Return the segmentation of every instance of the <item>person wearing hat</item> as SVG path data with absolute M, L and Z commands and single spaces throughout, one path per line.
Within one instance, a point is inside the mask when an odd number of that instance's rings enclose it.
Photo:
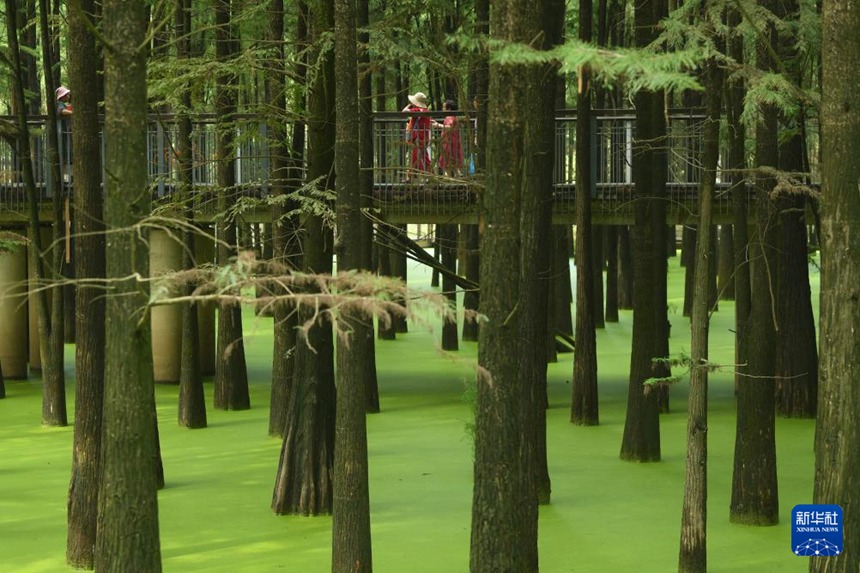
M 55 90 L 57 115 L 60 122 L 60 142 L 61 169 L 64 181 L 71 182 L 72 147 L 71 134 L 71 117 L 74 113 L 70 99 L 71 90 L 65 86 L 62 85 Z
M 73 110 L 70 99 L 71 90 L 62 85 L 55 90 L 57 105 L 57 114 L 62 117 L 73 115 Z
M 406 135 L 411 144 L 410 169 L 405 181 L 409 183 L 411 172 L 430 172 L 431 163 L 429 149 L 431 134 L 432 119 L 425 115 L 415 115 L 409 119 L 406 129 Z M 426 94 L 418 92 L 408 96 L 409 104 L 402 110 L 404 113 L 429 111 Z

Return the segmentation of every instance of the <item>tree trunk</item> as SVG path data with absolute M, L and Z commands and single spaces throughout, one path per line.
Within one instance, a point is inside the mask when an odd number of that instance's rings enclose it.
M 105 397 L 103 420 L 102 467 L 95 566 L 99 571 L 161 571 L 157 500 L 156 457 L 155 408 L 149 320 L 140 320 L 140 309 L 146 306 L 149 295 L 148 283 L 123 279 L 130 276 L 148 276 L 148 246 L 136 229 L 141 217 L 152 212 L 146 168 L 146 117 L 147 103 L 145 39 L 147 29 L 144 5 L 140 2 L 107 0 L 104 4 L 104 27 L 107 43 L 114 47 L 106 54 L 105 83 L 105 171 L 114 175 L 105 180 L 105 225 L 116 230 L 107 240 L 106 276 L 113 281 L 113 295 L 107 297 L 106 314 L 114 318 L 106 322 Z
M 250 408 L 250 402 L 242 328 L 241 305 L 231 302 L 220 302 L 218 308 L 217 349 L 214 398 L 214 407 L 223 410 L 242 410 Z M 217 132 L 216 145 L 219 211 L 223 212 L 236 201 L 235 145 L 232 124 L 236 112 L 237 90 L 237 78 L 235 74 L 221 73 L 216 79 L 216 91 L 215 104 Z M 238 53 L 238 40 L 234 36 L 232 18 L 232 0 L 214 0 L 216 60 L 223 63 L 230 61 Z M 236 256 L 237 231 L 235 222 L 227 221 L 218 224 L 218 265 L 229 265 L 229 258 Z
M 591 250 L 592 254 L 591 261 L 591 278 L 593 282 L 592 293 L 592 303 L 594 307 L 593 315 L 595 328 L 601 329 L 605 328 L 604 310 L 604 286 L 603 282 L 604 258 L 603 240 L 604 230 L 604 226 L 600 225 L 592 225 Z M 590 147 L 587 151 L 589 158 L 591 155 L 591 151 Z M 590 179 L 597 175 L 592 173 Z M 590 200 L 590 188 L 588 188 L 589 198 Z M 587 129 L 591 129 L 586 123 Z M 578 117 L 578 122 L 582 120 Z
M 688 400 L 687 445 L 679 559 L 679 573 L 704 573 L 707 569 L 707 504 L 708 364 L 709 317 L 710 307 L 710 283 L 711 233 L 703 233 L 698 241 L 695 259 L 695 292 L 691 328 L 691 355 L 690 392 Z M 707 113 L 702 156 L 703 171 L 699 199 L 700 212 L 699 223 L 701 229 L 711 228 L 713 198 L 719 154 L 719 136 L 722 84 L 722 72 L 717 63 L 712 60 L 706 63 L 704 73 L 705 77 Z
M 284 436 L 273 496 L 272 509 L 277 514 L 321 514 L 332 512 L 332 479 L 334 448 L 335 414 L 334 354 L 331 322 L 315 318 L 313 309 L 301 307 L 298 314 L 298 323 L 302 325 L 311 320 L 315 322 L 306 334 L 306 339 L 299 338 L 295 347 L 293 383 L 290 393 Z M 325 189 L 332 189 L 335 136 L 334 55 L 330 45 L 323 51 L 317 50 L 310 55 L 311 61 L 319 61 L 320 68 L 313 77 L 308 96 L 308 154 L 307 181 L 321 179 Z M 309 214 L 304 219 L 301 251 L 304 255 L 303 270 L 308 273 L 331 274 L 333 237 L 320 216 Z M 311 9 L 309 20 L 310 37 L 315 40 L 332 33 L 334 14 L 333 0 L 322 0 Z
M 812 418 L 816 414 L 818 386 L 818 363 L 817 344 L 809 281 L 808 266 L 807 233 L 805 219 L 807 196 L 802 194 L 788 194 L 779 198 L 778 275 L 777 315 L 779 320 L 776 342 L 776 401 L 777 413 L 782 416 Z M 805 103 L 796 100 L 797 112 L 782 111 L 780 120 L 789 136 L 780 138 L 779 153 L 779 169 L 790 172 L 807 172 L 804 135 Z M 802 88 L 804 75 L 794 41 L 780 42 L 777 49 L 788 74 L 796 85 Z M 797 26 L 798 3 L 794 0 L 778 4 L 777 16 Z
M 297 337 L 296 333 L 297 321 L 294 305 L 287 302 L 279 302 L 274 305 L 272 386 L 270 392 L 269 435 L 284 439 L 285 435 L 290 395 L 292 391 Z M 267 78 L 268 100 L 278 112 L 273 119 L 274 130 L 273 165 L 273 194 L 285 194 L 300 188 L 305 144 L 305 123 L 300 119 L 293 122 L 290 149 L 285 148 L 286 128 L 284 115 L 287 109 L 285 75 L 283 69 L 273 68 Z M 288 203 L 273 207 L 277 224 L 273 225 L 273 260 L 278 268 L 285 270 L 300 267 L 298 259 L 301 253 L 297 238 L 298 226 L 295 216 L 288 217 L 288 213 L 296 206 Z M 278 39 L 276 61 L 282 61 L 284 28 L 283 0 L 275 0 L 270 9 L 270 35 L 273 40 Z M 295 41 L 298 49 L 305 49 L 308 40 L 307 19 L 307 5 L 299 1 L 295 35 Z M 293 70 L 294 82 L 305 88 L 306 69 L 305 58 L 301 58 Z M 292 104 L 294 113 L 301 117 L 305 110 L 304 97 L 298 97 Z M 283 289 L 277 289 L 275 293 L 284 294 Z
M 597 302 L 596 289 L 602 289 L 602 279 L 595 278 L 594 274 L 602 274 L 603 258 L 601 248 L 599 256 L 593 248 L 596 242 L 600 240 L 600 233 L 595 233 L 595 242 L 591 233 L 601 228 L 591 224 L 591 191 L 594 175 L 591 169 L 592 136 L 591 131 L 591 78 L 589 68 L 583 67 L 580 71 L 580 88 L 577 101 L 576 144 L 576 262 L 577 274 L 576 297 L 576 350 L 574 356 L 572 388 L 571 423 L 582 425 L 595 425 L 599 423 L 597 378 L 598 370 L 596 338 L 595 330 L 598 312 L 602 323 L 602 295 Z M 590 42 L 592 38 L 592 16 L 593 8 L 591 0 L 580 0 L 579 15 L 579 39 L 584 42 Z
M 442 289 L 452 311 L 452 319 L 445 318 L 442 327 L 442 349 L 452 351 L 459 350 L 458 339 L 457 308 L 457 294 L 455 282 L 450 274 L 445 274 L 442 279 Z M 452 224 L 448 225 L 437 225 L 436 230 L 439 241 L 441 253 L 441 264 L 452 274 L 456 274 L 457 230 L 457 225 Z
M 659 142 L 666 138 L 666 128 L 663 114 L 664 98 L 662 93 L 642 91 L 635 96 L 637 141 L 634 142 L 633 171 L 636 198 L 635 221 L 632 240 L 634 252 L 634 302 L 631 362 L 626 416 L 620 458 L 632 461 L 660 461 L 659 392 L 646 392 L 644 382 L 656 374 L 652 368 L 652 358 L 661 356 L 661 334 L 666 325 L 657 324 L 661 312 L 656 307 L 661 291 L 665 293 L 666 267 L 665 244 L 662 231 L 665 227 L 665 203 L 661 200 L 665 193 L 666 171 L 666 156 Z M 646 46 L 655 36 L 657 23 L 666 13 L 666 4 L 661 0 L 650 2 L 635 9 L 636 46 Z M 660 288 L 658 276 L 661 272 L 664 289 Z M 665 319 L 666 308 L 662 308 L 662 315 Z M 665 294 L 662 303 L 665 307 Z
M 81 287 L 76 289 L 78 312 L 76 316 L 78 337 L 75 352 L 75 420 L 72 475 L 69 489 L 66 558 L 69 565 L 79 568 L 91 569 L 94 563 L 102 433 L 102 414 L 104 394 L 105 327 L 105 298 L 98 289 Z M 94 9 L 93 0 L 74 0 L 69 7 L 69 49 L 70 85 L 75 97 L 74 111 L 77 122 L 73 135 L 73 153 L 75 180 L 74 210 L 79 214 L 74 218 L 77 252 L 75 256 L 75 276 L 80 280 L 102 280 L 105 276 L 104 206 L 101 184 L 99 123 L 94 61 L 96 52 L 95 37 L 88 32 Z
M 370 63 L 368 26 L 370 21 L 369 8 L 369 0 L 357 0 L 357 26 L 361 31 L 358 36 L 360 51 L 359 55 L 360 77 L 359 84 L 360 154 L 361 210 L 368 214 L 373 205 L 373 155 L 374 149 L 372 103 L 372 68 Z M 362 328 L 356 342 L 361 348 L 360 352 L 364 357 L 363 363 L 366 370 L 364 377 L 365 383 L 366 411 L 370 413 L 378 413 L 380 409 L 373 326 L 373 320 L 370 316 L 368 328 Z M 361 270 L 372 271 L 373 223 L 370 217 L 363 214 L 360 218 L 361 232 Z
M 618 226 L 612 225 L 606 227 L 606 253 L 607 267 L 606 290 L 605 317 L 605 322 L 616 323 L 619 321 L 618 288 Z
M 480 256 L 479 252 L 480 244 L 479 225 L 462 225 L 461 232 L 465 234 L 466 252 L 464 271 L 466 279 L 476 284 L 480 284 Z M 479 334 L 479 323 L 476 316 L 479 306 L 480 294 L 478 289 L 465 289 L 463 299 L 463 303 L 465 315 L 462 332 L 462 341 L 477 341 Z
M 618 309 L 633 310 L 633 263 L 631 239 L 630 227 L 626 226 L 622 226 L 618 228 L 619 241 L 618 252 Z
M 46 304 L 44 308 L 47 314 L 44 325 L 48 330 L 40 330 L 41 337 L 46 343 L 41 349 L 43 386 L 43 400 L 42 421 L 44 425 L 63 426 L 67 424 L 64 363 L 65 318 L 63 290 L 54 288 L 50 300 L 50 307 Z M 60 168 L 59 144 L 57 134 L 58 119 L 55 105 L 47 105 L 48 122 L 46 131 L 48 156 L 50 161 L 50 177 L 53 189 L 60 190 L 62 178 Z M 40 0 L 40 31 L 43 62 L 52 62 L 59 57 L 52 52 L 52 40 L 53 28 L 49 23 L 49 9 L 47 0 Z M 53 246 L 50 250 L 51 262 L 49 266 L 51 276 L 45 273 L 46 278 L 57 280 L 64 262 L 64 251 L 61 247 L 65 233 L 65 226 L 58 224 L 53 224 Z M 52 196 L 52 213 L 55 222 L 63 220 L 63 194 L 58 192 Z M 50 102 L 56 86 L 50 73 L 43 76 L 46 97 Z M 74 287 L 69 287 L 65 291 L 74 297 Z M 74 314 L 70 314 L 71 322 L 74 322 Z
M 489 319 L 481 327 L 479 343 L 473 504 L 470 564 L 472 572 L 537 571 L 537 492 L 535 484 L 535 380 L 541 368 L 545 371 L 545 352 L 536 353 L 534 345 L 522 345 L 521 340 L 545 341 L 545 311 L 535 290 L 541 268 L 538 246 L 548 247 L 548 199 L 547 160 L 553 156 L 540 118 L 545 106 L 535 106 L 537 113 L 523 113 L 548 92 L 555 78 L 543 65 L 502 65 L 491 63 L 487 152 L 487 190 L 482 196 L 483 225 L 481 269 L 481 312 Z M 500 41 L 532 42 L 540 36 L 544 4 L 538 9 L 523 0 L 497 6 L 492 13 L 493 36 Z M 476 16 L 481 20 L 485 5 Z
M 774 525 L 779 521 L 774 416 L 775 406 L 774 387 L 776 302 L 772 295 L 776 290 L 775 226 L 777 221 L 773 202 L 769 195 L 775 186 L 774 178 L 760 175 L 756 179 L 756 230 L 750 246 L 752 265 L 751 309 L 748 326 L 749 343 L 747 347 L 746 366 L 741 368 L 741 375 L 738 381 L 737 420 L 730 518 L 731 522 L 752 525 Z M 773 105 L 764 106 L 763 118 L 756 127 L 756 144 L 755 161 L 759 169 L 766 167 L 775 168 L 778 164 L 777 141 L 777 112 Z M 758 48 L 758 67 L 766 71 L 771 69 L 770 57 L 764 42 L 760 41 Z M 765 33 L 769 41 L 776 39 L 776 33 L 771 23 Z
M 189 428 L 203 428 L 207 426 L 207 421 L 200 354 L 200 344 L 197 302 L 183 303 L 182 314 L 182 341 L 178 414 L 178 425 Z M 184 85 L 180 96 L 182 105 L 177 114 L 178 127 L 177 158 L 180 185 L 179 196 L 184 203 L 186 228 L 183 232 L 183 269 L 189 270 L 195 267 L 195 231 L 192 226 L 193 218 L 192 123 L 187 111 L 191 108 L 191 97 L 190 86 Z M 175 17 L 177 56 L 181 61 L 191 57 L 191 0 L 178 0 Z M 196 287 L 193 283 L 185 287 L 185 295 L 192 295 Z
M 746 181 L 743 174 L 745 169 L 745 130 L 741 118 L 745 93 L 745 88 L 741 79 L 732 79 L 729 83 L 729 95 L 726 106 L 729 129 L 729 163 L 732 185 L 735 296 L 735 364 L 746 364 L 747 328 L 751 305 L 751 278 L 748 257 L 748 217 Z M 736 32 L 741 21 L 741 13 L 737 10 L 731 7 L 728 12 L 728 22 L 731 33 L 728 44 L 729 56 L 739 62 L 743 62 L 743 37 Z M 735 378 L 736 390 L 740 380 L 740 369 L 737 368 Z
M 719 298 L 722 300 L 734 300 L 734 250 L 733 229 L 731 225 L 725 224 L 721 224 L 719 230 L 718 281 L 718 286 Z
M 371 328 L 372 319 L 358 308 L 347 305 L 341 309 L 337 319 L 339 327 L 337 354 L 337 405 L 336 409 L 332 535 L 332 573 L 359 573 L 372 571 L 366 423 L 366 386 L 363 348 L 358 345 L 364 338 L 365 331 Z M 358 83 L 357 72 L 355 0 L 335 0 L 334 5 L 335 27 L 335 66 L 336 92 L 341 95 L 336 99 L 336 127 L 335 160 L 337 196 L 338 271 L 361 270 L 363 257 L 360 172 Z
M 571 305 L 572 295 L 571 290 L 569 238 L 571 227 L 564 225 L 554 225 L 552 229 L 553 285 L 551 289 L 552 295 L 550 302 L 550 311 L 554 316 L 555 327 L 553 335 L 557 332 L 574 337 L 574 327 L 571 312 Z M 556 344 L 556 351 L 561 352 L 573 352 L 567 345 Z
M 857 414 L 860 410 L 860 387 L 857 383 L 860 371 L 860 347 L 857 343 L 856 329 L 860 321 L 860 266 L 858 262 L 860 239 L 856 233 L 845 231 L 860 227 L 860 196 L 857 191 L 860 169 L 856 151 L 860 146 L 860 118 L 856 112 L 860 105 L 860 96 L 854 79 L 860 59 L 860 39 L 856 33 L 860 23 L 860 5 L 842 0 L 824 2 L 822 33 L 823 72 L 821 113 L 823 173 L 821 211 L 822 267 L 820 336 L 822 341 L 818 412 L 815 437 L 815 482 L 813 498 L 815 503 L 838 503 L 844 512 L 844 548 L 838 557 L 810 558 L 810 572 L 815 573 L 853 573 L 860 569 L 860 475 L 856 470 L 860 465 L 860 427 L 857 423 Z

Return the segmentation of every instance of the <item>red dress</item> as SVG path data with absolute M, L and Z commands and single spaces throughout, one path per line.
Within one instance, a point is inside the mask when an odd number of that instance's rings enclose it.
M 411 145 L 410 169 L 425 172 L 430 171 L 431 164 L 430 160 L 429 147 L 431 139 L 431 118 L 428 116 L 415 116 L 410 119 L 407 125 L 406 132 Z M 422 112 L 427 112 L 429 109 L 410 105 L 407 111 Z
M 444 173 L 454 174 L 462 170 L 464 162 L 464 157 L 459 123 L 456 116 L 448 116 L 444 119 L 443 126 L 441 152 L 439 158 L 439 168 Z

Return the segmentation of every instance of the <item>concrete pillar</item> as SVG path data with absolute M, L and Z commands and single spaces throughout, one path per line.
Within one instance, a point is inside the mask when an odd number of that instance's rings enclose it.
M 198 303 L 199 354 L 201 371 L 204 376 L 214 375 L 215 371 L 216 352 L 215 335 L 216 329 L 215 314 L 216 306 L 213 302 Z M 195 239 L 195 257 L 198 265 L 215 263 L 215 245 L 214 240 L 198 234 Z M 210 228 L 203 228 L 206 234 L 213 234 L 214 230 Z
M 27 279 L 27 259 L 25 245 L 20 245 L 10 252 L 0 251 L 0 361 L 4 378 L 11 379 L 22 379 L 27 377 L 28 345 Z
M 160 383 L 178 383 L 180 379 L 182 332 L 182 309 L 180 305 L 162 305 L 151 308 L 152 345 L 154 380 Z M 182 246 L 179 241 L 181 234 L 171 235 L 162 230 L 152 230 L 149 235 L 150 255 L 150 276 L 156 279 L 151 288 L 158 288 L 159 282 L 157 276 L 177 271 L 182 269 Z

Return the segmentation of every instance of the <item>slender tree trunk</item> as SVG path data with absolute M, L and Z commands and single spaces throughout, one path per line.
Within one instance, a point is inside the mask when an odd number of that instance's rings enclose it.
M 569 239 L 570 227 L 563 225 L 554 225 L 552 231 L 553 279 L 554 283 L 551 289 L 552 295 L 550 303 L 550 311 L 554 316 L 555 329 L 553 335 L 557 332 L 574 337 L 574 327 L 571 312 L 571 304 L 572 296 L 571 289 Z M 572 350 L 565 345 L 556 344 L 557 352 L 571 352 Z
M 729 81 L 729 96 L 726 106 L 729 129 L 729 162 L 732 186 L 735 294 L 735 364 L 746 364 L 747 328 L 751 305 L 751 277 L 748 256 L 749 241 L 748 222 L 748 193 L 743 172 L 745 168 L 745 130 L 741 118 L 745 89 L 741 79 L 734 79 Z M 743 62 L 743 37 L 737 31 L 741 21 L 739 10 L 729 7 L 728 20 L 730 33 L 728 45 L 729 56 L 739 62 Z M 740 379 L 740 369 L 736 369 L 735 385 L 737 389 Z
M 442 289 L 453 312 L 453 319 L 444 319 L 442 330 L 442 349 L 452 351 L 459 350 L 457 315 L 457 297 L 456 286 L 451 275 L 445 274 L 442 279 Z M 437 225 L 437 234 L 439 238 L 441 249 L 441 264 L 452 274 L 456 274 L 457 230 L 457 225 Z
M 283 439 L 285 435 L 290 395 L 292 390 L 295 364 L 297 318 L 294 305 L 287 302 L 278 302 L 273 307 L 274 329 L 272 383 L 270 394 L 269 435 Z M 273 194 L 285 194 L 300 188 L 302 181 L 302 168 L 305 144 L 305 124 L 301 118 L 293 122 L 290 149 L 285 148 L 286 131 L 285 120 L 282 116 L 287 110 L 285 71 L 275 67 L 269 73 L 267 78 L 268 100 L 275 109 L 274 125 L 273 170 Z M 273 259 L 277 268 L 285 270 L 300 267 L 299 257 L 301 252 L 298 242 L 298 222 L 287 214 L 295 206 L 291 204 L 280 204 L 273 208 L 277 223 L 273 225 Z M 282 0 L 275 0 L 270 9 L 270 37 L 277 42 L 276 62 L 282 60 L 284 29 L 284 5 Z M 307 5 L 303 2 L 298 2 L 295 41 L 298 49 L 305 49 L 308 40 L 307 19 Z M 305 87 L 306 70 L 305 58 L 301 58 L 293 70 L 294 80 L 299 86 Z M 300 118 L 305 110 L 304 97 L 298 97 L 292 104 L 294 113 Z M 277 289 L 275 293 L 284 294 L 282 289 Z
M 343 307 L 338 317 L 339 328 L 355 334 L 339 333 L 337 351 L 337 406 L 336 410 L 332 534 L 332 573 L 359 573 L 372 571 L 366 423 L 366 369 L 363 363 L 366 358 L 360 344 L 365 338 L 365 331 L 372 328 L 372 319 L 358 308 Z M 359 116 L 356 42 L 356 17 L 355 0 L 336 0 L 334 4 L 335 28 L 335 74 L 337 90 L 335 160 L 337 196 L 338 271 L 362 269 L 362 241 L 359 133 Z
M 216 371 L 215 375 L 214 408 L 225 410 L 242 410 L 250 408 L 250 400 L 242 328 L 241 305 L 231 302 L 220 302 L 218 313 Z M 235 74 L 223 73 L 216 78 L 216 155 L 218 159 L 216 167 L 219 191 L 219 211 L 224 212 L 236 199 L 235 147 L 233 125 L 237 102 L 237 78 Z M 238 41 L 234 35 L 232 19 L 233 0 L 214 0 L 216 59 L 223 64 L 229 61 L 238 53 Z M 227 221 L 218 224 L 218 265 L 228 265 L 230 258 L 236 255 L 237 231 L 235 222 Z
M 605 328 L 604 309 L 604 283 L 603 279 L 604 261 L 603 237 L 604 233 L 604 225 L 592 225 L 591 234 L 591 278 L 593 282 L 592 295 L 592 303 L 594 307 L 593 315 L 595 328 L 601 329 Z M 592 148 L 587 149 L 589 160 L 592 154 Z M 589 178 L 595 178 L 597 174 L 592 173 Z M 590 124 L 586 124 L 586 129 L 590 131 Z M 578 114 L 577 124 L 582 120 Z M 588 188 L 589 197 L 590 199 L 590 188 Z M 579 114 L 579 107 L 576 112 Z M 589 141 L 591 136 L 589 133 Z
M 465 278 L 476 284 L 480 284 L 480 256 L 479 252 L 480 244 L 479 225 L 463 225 L 460 230 L 465 236 L 466 249 L 465 266 Z M 462 333 L 462 341 L 477 341 L 479 334 L 479 323 L 476 315 L 478 311 L 480 296 L 479 289 L 468 289 L 464 291 L 463 303 L 465 315 Z
M 149 293 L 148 283 L 124 278 L 132 276 L 148 276 L 148 247 L 135 226 L 151 209 L 146 168 L 146 55 L 142 48 L 147 29 L 143 4 L 132 0 L 107 0 L 104 4 L 104 27 L 107 43 L 113 48 L 107 52 L 105 71 L 106 78 L 105 171 L 114 175 L 105 180 L 105 224 L 114 229 L 107 242 L 107 277 L 113 280 L 112 295 L 107 297 L 106 314 L 114 318 L 106 322 L 106 343 L 104 423 L 101 482 L 95 567 L 99 571 L 161 571 L 157 500 L 156 457 L 155 408 L 149 320 L 141 320 L 140 309 L 146 306 Z
M 630 228 L 627 226 L 622 226 L 618 228 L 619 241 L 618 252 L 618 308 L 628 310 L 633 309 L 633 261 Z
M 207 426 L 207 421 L 202 371 L 200 360 L 200 347 L 197 303 L 184 303 L 182 311 L 182 345 L 178 415 L 179 426 L 190 428 L 203 428 Z M 195 237 L 196 233 L 192 227 L 194 214 L 193 209 L 192 126 L 188 111 L 191 107 L 191 97 L 190 86 L 184 85 L 180 96 L 182 105 L 177 114 L 178 128 L 177 157 L 180 185 L 179 195 L 184 203 L 186 228 L 183 232 L 183 268 L 189 270 L 195 267 Z M 177 0 L 175 18 L 177 55 L 180 60 L 186 60 L 191 57 L 191 0 Z M 185 287 L 185 295 L 192 295 L 196 287 L 193 283 Z
M 688 400 L 687 446 L 679 560 L 679 573 L 704 573 L 707 569 L 707 503 L 708 365 L 710 290 L 709 285 L 711 246 L 711 233 L 703 233 L 698 241 L 695 262 L 695 297 L 693 307 L 691 329 L 691 367 L 690 394 Z M 703 172 L 699 200 L 700 211 L 699 224 L 703 230 L 711 227 L 713 199 L 719 155 L 719 134 L 722 85 L 722 71 L 713 59 L 704 66 L 707 113 L 702 158 Z
M 43 403 L 42 420 L 45 425 L 65 426 L 67 422 L 65 388 L 64 359 L 64 305 L 65 301 L 62 290 L 54 289 L 50 301 L 50 307 L 45 306 L 47 331 L 40 331 L 46 345 L 41 348 L 43 385 Z M 63 221 L 63 208 L 64 194 L 60 192 L 62 177 L 60 171 L 59 145 L 57 129 L 58 123 L 56 105 L 47 105 L 48 121 L 46 130 L 52 189 L 56 190 L 52 197 L 52 213 L 55 222 Z M 52 37 L 53 28 L 49 23 L 49 9 L 47 0 L 40 0 L 40 21 L 42 56 L 43 62 L 53 62 L 58 56 L 52 53 Z M 58 279 L 60 270 L 64 263 L 64 251 L 60 246 L 65 234 L 65 226 L 55 223 L 52 228 L 53 246 L 50 250 L 51 261 L 49 278 Z M 50 102 L 56 86 L 52 80 L 51 74 L 43 75 L 46 98 Z M 73 286 L 70 294 L 74 295 Z
M 734 300 L 734 238 L 732 226 L 727 224 L 721 224 L 719 230 L 718 281 L 717 289 L 721 300 Z
M 599 262 L 595 253 L 592 232 L 598 228 L 591 225 L 591 189 L 594 175 L 591 169 L 591 99 L 590 70 L 584 66 L 580 71 L 576 129 L 576 259 L 577 277 L 576 294 L 576 350 L 574 356 L 572 391 L 571 422 L 580 425 L 597 425 L 599 421 L 597 376 L 598 372 L 596 337 L 595 331 L 598 308 L 595 290 L 599 286 L 602 290 L 602 280 L 595 279 L 593 275 L 602 272 L 602 248 Z M 584 42 L 590 42 L 592 38 L 592 16 L 593 8 L 591 0 L 580 0 L 579 11 L 579 39 Z M 602 300 L 600 296 L 600 319 L 602 323 Z
M 854 81 L 860 60 L 860 5 L 842 0 L 831 0 L 824 3 L 822 33 L 823 72 L 821 117 L 823 169 L 821 212 L 822 267 L 820 335 L 822 343 L 818 414 L 816 421 L 814 503 L 839 503 L 844 515 L 844 548 L 838 557 L 810 558 L 810 572 L 815 573 L 853 573 L 860 569 L 860 475 L 856 470 L 860 465 L 860 426 L 857 422 L 857 414 L 860 410 L 860 347 L 857 343 L 856 329 L 860 321 L 860 263 L 860 236 L 846 230 L 860 227 L 860 196 L 857 191 L 860 169 L 856 151 L 860 145 L 860 116 L 855 112 L 860 106 L 860 94 Z
M 94 564 L 102 434 L 102 415 L 104 392 L 105 338 L 105 298 L 99 289 L 81 286 L 76 289 L 78 312 L 76 316 L 78 337 L 75 352 L 75 422 L 72 473 L 69 490 L 66 558 L 69 565 L 90 570 Z M 95 37 L 89 33 L 89 23 L 94 20 L 93 0 L 74 0 L 69 7 L 69 49 L 70 85 L 75 97 L 75 116 L 77 124 L 72 136 L 75 179 L 74 217 L 77 252 L 75 256 L 75 276 L 80 280 L 99 280 L 105 277 L 104 205 L 101 187 L 100 150 L 100 137 L 97 94 L 95 89 L 97 70 L 92 64 L 96 56 Z
M 618 271 L 618 226 L 613 225 L 606 227 L 606 251 L 607 268 L 606 289 L 605 322 L 615 323 L 619 321 L 619 317 L 618 292 L 619 288 Z
M 360 217 L 361 233 L 361 270 L 372 271 L 373 221 L 366 215 L 373 206 L 373 156 L 372 71 L 368 46 L 370 39 L 367 29 L 370 21 L 369 8 L 369 0 L 357 0 L 357 27 L 362 31 L 358 34 L 359 48 L 359 71 L 360 164 L 361 200 L 362 216 Z M 366 384 L 365 392 L 367 413 L 376 413 L 380 411 L 378 382 L 375 351 L 375 343 L 372 318 L 369 318 L 369 328 L 362 328 L 360 332 L 363 338 L 355 340 L 361 347 L 360 351 L 364 357 L 363 363 L 365 367 L 364 379 Z

